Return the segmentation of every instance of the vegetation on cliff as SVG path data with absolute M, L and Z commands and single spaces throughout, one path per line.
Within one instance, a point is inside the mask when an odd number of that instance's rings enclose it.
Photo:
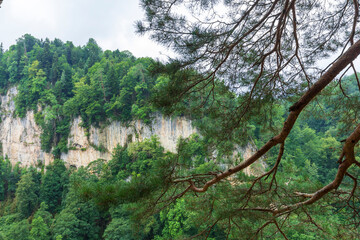
M 229 121 L 224 121 L 224 116 L 237 108 L 236 104 L 242 101 L 242 95 L 231 92 L 221 81 L 215 83 L 214 104 L 205 103 L 199 108 L 204 100 L 203 94 L 195 94 L 173 106 L 165 96 L 166 91 L 171 91 L 169 75 L 148 75 L 149 70 L 158 69 L 152 59 L 136 59 L 127 52 L 99 51 L 102 57 L 86 70 L 68 62 L 64 55 L 52 57 L 55 62 L 64 61 L 61 77 L 53 82 L 41 67 L 41 60 L 33 58 L 23 70 L 24 76 L 19 80 L 11 80 L 9 71 L 5 70 L 1 83 L 3 92 L 14 83 L 19 85 L 19 93 L 16 99 L 16 113 L 20 118 L 29 110 L 37 111 L 36 117 L 43 130 L 42 141 L 44 148 L 65 151 L 70 118 L 81 115 L 85 127 L 112 119 L 127 121 L 135 118 L 147 121 L 150 113 L 156 109 L 165 113 L 184 114 L 195 119 L 194 123 L 204 136 L 193 135 L 188 139 L 179 140 L 177 154 L 164 152 L 156 137 L 140 143 L 134 143 L 114 149 L 112 161 L 106 162 L 100 159 L 81 169 L 66 169 L 63 162 L 58 160 L 46 167 L 41 165 L 27 168 L 12 166 L 8 158 L 0 158 L 0 236 L 4 239 L 178 239 L 199 235 L 200 239 L 205 234 L 209 239 L 244 239 L 261 234 L 278 240 L 284 234 L 291 239 L 357 239 L 357 216 L 349 217 L 360 202 L 355 198 L 342 203 L 332 196 L 324 198 L 319 205 L 299 209 L 274 220 L 282 228 L 270 228 L 264 225 L 273 218 L 255 208 L 259 204 L 279 208 L 288 201 L 296 201 L 299 197 L 291 193 L 299 191 L 314 191 L 330 182 L 336 173 L 338 153 L 348 123 L 337 116 L 331 119 L 318 116 L 316 105 L 300 117 L 289 136 L 275 179 L 263 182 L 258 186 L 252 184 L 264 170 L 258 171 L 254 177 L 239 173 L 228 181 L 221 182 L 216 188 L 201 195 L 182 191 L 189 180 L 204 182 L 208 177 L 223 172 L 227 166 L 242 162 L 242 156 L 233 156 L 234 146 L 244 144 L 250 139 L 258 146 L 264 144 L 273 132 L 281 128 L 281 124 L 288 115 L 287 108 L 291 103 L 292 95 L 284 100 L 272 99 L 260 109 L 254 109 L 243 127 L 229 131 Z M 342 92 L 335 89 L 326 92 L 317 102 L 326 117 L 342 109 L 337 105 Z M 343 78 L 342 88 L 352 99 L 358 96 L 355 75 Z M 26 39 L 33 39 L 38 45 L 42 42 L 26 34 L 17 44 L 2 54 L 3 70 L 8 68 L 6 63 Z M 266 154 L 265 164 L 270 167 L 277 163 L 277 149 L 272 149 Z M 107 74 L 119 72 L 115 86 L 106 88 Z M 351 190 L 351 181 L 345 180 L 342 186 L 342 192 L 334 192 L 335 197 Z M 56 44 L 63 47 L 72 44 L 56 40 L 48 44 L 55 50 Z M 270 181 L 276 181 L 274 191 L 266 190 Z M 104 89 L 115 89 L 111 98 Z M 80 51 L 86 47 L 72 47 Z M 116 70 L 105 70 L 112 65 Z M 31 57 L 29 52 L 21 58 Z M 250 210 L 240 209 L 246 205 Z M 354 176 L 358 170 L 352 169 Z M 71 72 L 68 79 L 66 71 Z M 115 107 L 112 113 L 110 105 Z
M 55 156 L 68 150 L 67 139 L 70 129 L 70 122 L 72 118 L 80 116 L 83 122 L 83 126 L 88 129 L 90 125 L 97 125 L 101 122 L 113 120 L 119 120 L 125 123 L 133 119 L 141 119 L 146 123 L 150 123 L 150 115 L 153 111 L 151 106 L 146 100 L 150 97 L 150 92 L 156 83 L 156 76 L 150 76 L 147 69 L 154 61 L 149 58 L 136 59 L 130 52 L 110 51 L 102 51 L 93 38 L 88 40 L 87 46 L 76 47 L 70 42 L 65 43 L 58 39 L 51 41 L 47 39 L 39 40 L 28 34 L 18 39 L 16 44 L 12 46 L 5 52 L 1 48 L 0 55 L 0 92 L 4 94 L 9 87 L 17 84 L 19 93 L 16 98 L 16 116 L 25 117 L 26 112 L 30 110 L 37 112 L 36 119 L 43 131 L 41 138 L 42 149 L 47 152 L 52 151 Z
M 142 0 L 147 17 L 137 25 L 140 33 L 149 33 L 155 40 L 174 49 L 179 57 L 164 64 L 148 59 L 136 59 L 126 52 L 102 51 L 91 38 L 85 47 L 75 47 L 69 42 L 38 40 L 27 34 L 6 52 L 1 51 L 0 88 L 5 89 L 14 83 L 19 85 L 19 94 L 16 100 L 16 113 L 20 118 L 30 109 L 37 111 L 37 121 L 43 130 L 42 141 L 44 150 L 53 152 L 55 156 L 66 150 L 70 118 L 81 115 L 85 128 L 114 118 L 125 122 L 135 118 L 147 121 L 154 108 L 166 113 L 185 114 L 193 118 L 202 135 L 179 140 L 177 153 L 165 153 L 155 137 L 140 143 L 130 143 L 115 150 L 111 161 L 97 160 L 85 168 L 67 170 L 59 159 L 47 167 L 12 168 L 8 159 L 1 159 L 1 203 L 0 234 L 5 239 L 175 239 L 194 238 L 217 239 L 357 239 L 359 235 L 359 151 L 360 130 L 359 119 L 360 83 L 353 61 L 360 53 L 360 42 L 355 40 L 359 34 L 356 28 L 359 17 L 358 1 L 319 1 L 315 3 L 307 1 L 226 1 L 218 8 L 219 1 L 162 1 Z M 260 148 L 247 160 L 233 154 L 233 149 L 250 139 Z M 313 65 L 316 61 L 334 53 L 340 46 L 344 50 L 329 68 L 322 70 Z M 268 168 L 264 171 L 248 176 L 242 172 L 246 167 L 258 164 L 261 157 L 265 157 Z M 354 70 L 354 75 L 345 77 L 340 71 Z M 187 15 L 179 15 L 179 9 L 188 10 Z M 220 17 L 225 12 L 227 17 Z

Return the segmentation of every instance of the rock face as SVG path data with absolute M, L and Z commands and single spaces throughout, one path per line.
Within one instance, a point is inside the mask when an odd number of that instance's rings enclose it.
M 77 167 L 88 165 L 90 162 L 100 158 L 106 160 L 110 160 L 112 151 L 118 144 L 122 146 L 129 141 L 141 141 L 154 135 L 158 136 L 161 144 L 168 151 L 175 152 L 177 141 L 180 137 L 186 138 L 197 131 L 192 126 L 191 122 L 183 117 L 175 118 L 166 118 L 160 115 L 155 115 L 151 124 L 147 125 L 139 121 L 135 121 L 126 126 L 119 122 L 115 121 L 106 126 L 99 128 L 91 127 L 89 133 L 89 137 L 86 136 L 85 129 L 81 127 L 81 119 L 77 118 L 73 121 L 70 134 L 68 141 L 68 145 L 71 150 L 61 155 L 61 159 L 63 159 L 67 165 L 73 165 Z M 19 162 L 24 166 L 34 165 L 39 161 L 48 164 L 54 159 L 52 155 L 41 150 L 41 144 L 40 139 L 41 131 L 40 127 L 36 125 L 33 111 L 28 111 L 25 117 L 21 119 L 13 117 L 13 113 L 15 108 L 14 98 L 18 92 L 15 86 L 9 90 L 5 96 L 1 96 L 1 100 L 0 115 L 1 119 L 0 128 L 0 151 L 3 156 L 7 155 L 13 164 Z M 102 151 L 98 151 L 101 147 Z
M 162 146 L 168 151 L 175 152 L 177 141 L 180 137 L 186 138 L 197 131 L 192 126 L 190 121 L 182 117 L 173 119 L 164 117 L 160 115 L 156 115 L 149 126 L 141 122 L 143 121 L 134 121 L 128 126 L 124 126 L 121 122 L 115 121 L 104 127 L 100 128 L 91 127 L 89 131 L 89 137 L 86 136 L 85 131 L 81 126 L 81 119 L 77 118 L 73 121 L 71 129 L 70 136 L 68 140 L 68 144 L 72 150 L 61 155 L 61 159 L 70 165 L 80 166 L 84 166 L 88 164 L 92 161 L 100 158 L 103 159 L 110 160 L 113 149 L 118 145 L 122 146 L 129 142 L 140 141 L 149 138 L 153 135 L 157 135 Z
M 36 125 L 33 111 L 28 112 L 25 118 L 22 119 L 13 117 L 15 107 L 14 98 L 17 93 L 17 89 L 14 87 L 7 92 L 6 96 L 1 96 L 1 101 L 0 114 L 1 118 L 0 129 L 0 150 L 3 156 L 7 155 L 13 164 L 19 162 L 23 165 L 27 166 L 36 164 L 38 160 L 45 162 L 45 164 L 49 163 L 52 159 L 52 155 L 44 152 L 41 149 L 40 137 L 41 129 Z
M 91 127 L 87 136 L 85 129 L 81 127 L 81 119 L 77 118 L 73 120 L 69 138 L 68 140 L 69 152 L 61 154 L 61 159 L 65 162 L 67 166 L 74 166 L 78 167 L 87 165 L 92 161 L 99 159 L 110 160 L 112 151 L 118 145 L 122 146 L 129 141 L 141 141 L 155 135 L 157 135 L 162 146 L 168 151 L 175 152 L 178 139 L 181 137 L 186 138 L 198 131 L 192 126 L 191 121 L 183 117 L 171 118 L 166 118 L 160 115 L 155 115 L 150 125 L 146 125 L 141 121 L 134 121 L 126 126 L 119 122 L 115 121 L 105 126 L 99 128 Z M 23 166 L 34 166 L 40 161 L 46 165 L 53 161 L 53 155 L 42 151 L 40 139 L 41 131 L 40 127 L 36 125 L 33 111 L 28 111 L 25 117 L 21 119 L 14 116 L 15 105 L 14 98 L 18 92 L 15 86 L 9 90 L 5 96 L 0 96 L 0 153 L 4 156 L 8 156 L 13 165 L 19 162 Z M 244 148 L 238 148 L 233 156 L 240 153 L 245 160 L 252 155 L 256 150 L 253 143 Z M 245 173 L 249 175 L 257 175 L 263 171 L 265 166 L 262 160 L 257 166 L 245 169 Z

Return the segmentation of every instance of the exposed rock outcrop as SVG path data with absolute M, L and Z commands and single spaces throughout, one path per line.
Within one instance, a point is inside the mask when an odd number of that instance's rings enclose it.
M 161 144 L 166 150 L 174 152 L 176 149 L 177 140 L 181 137 L 185 138 L 196 132 L 190 121 L 183 117 L 173 118 L 167 118 L 160 115 L 155 115 L 150 125 L 146 125 L 141 121 L 134 121 L 126 126 L 119 122 L 115 121 L 106 126 L 99 128 L 91 127 L 89 131 L 89 137 L 87 137 L 85 129 L 81 127 L 81 118 L 76 118 L 71 125 L 71 130 L 68 145 L 70 149 L 68 153 L 64 153 L 60 156 L 68 165 L 81 166 L 85 166 L 94 160 L 101 158 L 107 160 L 111 159 L 111 155 L 112 151 L 118 144 L 122 146 L 128 141 L 141 141 L 154 135 L 158 136 Z M 47 153 L 41 150 L 41 144 L 40 139 L 41 131 L 40 127 L 36 125 L 33 111 L 28 111 L 24 118 L 13 117 L 15 108 L 14 98 L 18 90 L 14 87 L 9 90 L 5 96 L 1 96 L 1 104 L 0 113 L 1 118 L 0 129 L 0 142 L 2 146 L 2 156 L 8 156 L 13 164 L 19 162 L 25 166 L 34 165 L 39 161 L 47 164 L 53 160 L 52 154 Z
M 27 166 L 36 164 L 39 159 L 46 164 L 52 160 L 52 155 L 44 152 L 41 149 L 40 137 L 41 129 L 36 125 L 33 111 L 28 112 L 25 118 L 15 118 L 13 115 L 15 108 L 14 98 L 17 93 L 17 88 L 11 87 L 5 96 L 1 96 L 1 101 L 0 114 L 1 118 L 0 129 L 0 138 L 1 148 L 3 156 L 7 155 L 13 164 L 17 162 Z
M 178 139 L 181 137 L 185 138 L 196 132 L 190 121 L 184 117 L 168 118 L 159 114 L 154 116 L 152 122 L 148 125 L 139 120 L 126 125 L 116 121 L 110 123 L 99 128 L 90 127 L 88 137 L 85 130 L 81 125 L 81 119 L 77 118 L 73 120 L 68 141 L 69 151 L 61 154 L 61 159 L 69 166 L 86 166 L 92 161 L 99 159 L 110 160 L 113 149 L 118 145 L 122 146 L 129 141 L 141 141 L 154 135 L 157 135 L 162 146 L 168 151 L 175 152 Z M 5 96 L 0 96 L 1 103 L 0 110 L 0 151 L 3 156 L 8 156 L 10 160 L 13 164 L 19 162 L 24 166 L 36 165 L 39 160 L 46 165 L 53 161 L 53 155 L 42 151 L 40 139 L 41 131 L 40 127 L 36 125 L 33 111 L 28 111 L 24 118 L 14 117 L 15 104 L 14 99 L 17 93 L 16 87 L 11 87 Z M 239 153 L 246 159 L 252 155 L 255 150 L 253 144 L 249 144 L 244 148 L 238 148 L 234 156 Z M 249 175 L 256 175 L 258 171 L 262 172 L 265 167 L 262 161 L 258 167 L 245 169 L 245 173 Z
M 92 161 L 100 158 L 103 159 L 110 160 L 112 151 L 117 145 L 124 146 L 126 142 L 133 141 L 140 141 L 149 138 L 153 135 L 157 135 L 162 146 L 168 151 L 175 152 L 177 141 L 180 137 L 186 138 L 197 131 L 192 127 L 191 122 L 183 117 L 173 119 L 171 118 L 166 118 L 160 115 L 156 115 L 148 126 L 141 121 L 134 121 L 127 126 L 124 126 L 121 122 L 115 121 L 106 126 L 99 128 L 91 127 L 89 131 L 89 137 L 86 136 L 85 130 L 81 126 L 81 119 L 77 118 L 73 121 L 69 138 L 68 143 L 72 150 L 67 153 L 62 154 L 61 157 L 67 164 L 77 166 L 89 164 Z

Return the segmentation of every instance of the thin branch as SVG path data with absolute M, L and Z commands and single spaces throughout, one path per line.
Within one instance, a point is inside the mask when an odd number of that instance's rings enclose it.
M 333 190 L 338 188 L 347 172 L 348 168 L 352 165 L 356 163 L 354 149 L 355 145 L 359 142 L 360 138 L 360 123 L 351 135 L 347 138 L 343 147 L 343 151 L 345 156 L 345 160 L 340 164 L 336 175 L 334 180 L 330 183 L 312 194 L 311 198 L 305 201 L 296 203 L 288 206 L 285 206 L 280 209 L 273 212 L 274 215 L 295 209 L 305 205 L 309 205 L 319 200 L 326 194 Z
M 357 83 L 359 91 L 360 91 L 360 81 L 358 75 L 358 74 L 355 67 L 353 63 L 351 63 L 351 66 L 354 72 L 354 73 Z
M 273 220 L 271 220 L 269 221 L 264 224 L 259 228 L 257 230 L 253 237 L 250 239 L 255 239 L 255 238 L 259 233 L 261 231 L 267 226 L 272 223 L 273 223 Z
M 354 43 L 354 39 L 356 28 L 357 23 L 359 15 L 359 5 L 358 0 L 353 0 L 354 6 L 354 15 L 353 22 L 352 31 L 350 35 L 350 42 L 352 46 Z
M 284 233 L 279 226 L 276 220 L 274 218 L 274 223 L 279 231 L 286 240 L 288 240 L 288 239 Z
M 204 192 L 211 186 L 217 183 L 223 179 L 236 173 L 251 165 L 260 158 L 266 153 L 273 147 L 280 143 L 284 142 L 290 132 L 302 110 L 308 105 L 310 101 L 322 91 L 338 74 L 360 54 L 360 41 L 358 41 L 348 49 L 333 65 L 327 72 L 322 75 L 318 81 L 301 97 L 299 101 L 294 104 L 290 109 L 290 113 L 284 124 L 282 131 L 276 136 L 271 139 L 262 147 L 254 154 L 249 158 L 238 165 L 224 172 L 217 175 L 212 179 L 207 182 L 201 187 L 196 187 L 194 183 L 190 181 L 192 191 L 199 192 Z
M 355 160 L 354 162 L 356 166 L 360 167 L 360 162 L 359 162 Z
M 311 216 L 306 210 L 307 209 L 303 208 L 304 213 L 306 214 L 310 222 L 323 232 L 325 232 L 325 230 L 315 222 Z
M 350 174 L 351 173 L 346 173 L 346 176 L 350 177 L 353 181 L 354 183 L 353 188 L 351 192 L 347 202 L 349 202 L 352 197 L 353 197 L 357 187 L 357 178 Z

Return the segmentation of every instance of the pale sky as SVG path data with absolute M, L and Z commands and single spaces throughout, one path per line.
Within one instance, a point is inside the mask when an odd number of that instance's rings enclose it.
M 139 0 L 29 0 L 4 0 L 0 9 L 0 41 L 6 49 L 17 41 L 15 40 L 27 33 L 28 33 L 39 39 L 48 37 L 51 40 L 58 38 L 65 42 L 70 40 L 77 46 L 86 44 L 89 38 L 94 38 L 103 50 L 129 50 L 135 57 L 147 57 L 158 58 L 165 60 L 167 55 L 174 56 L 171 52 L 151 40 L 146 36 L 140 36 L 135 33 L 135 21 L 143 19 L 144 14 L 140 6 Z M 324 68 L 331 60 L 323 60 L 317 64 Z M 360 61 L 358 58 L 355 64 L 360 68 Z
M 135 33 L 135 21 L 143 19 L 143 13 L 138 0 L 48 0 L 3 0 L 0 10 L 0 42 L 2 42 L 5 49 L 16 43 L 16 39 L 28 33 L 39 39 L 48 37 L 51 40 L 58 38 L 65 42 L 70 40 L 77 46 L 86 44 L 89 38 L 94 38 L 103 50 L 129 50 L 135 57 L 143 57 L 147 56 L 155 58 L 165 59 L 169 52 L 145 36 L 140 36 Z

